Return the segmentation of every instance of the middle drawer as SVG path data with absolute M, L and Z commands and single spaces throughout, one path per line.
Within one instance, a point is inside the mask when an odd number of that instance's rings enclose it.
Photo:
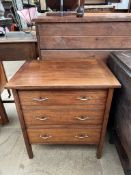
M 103 120 L 104 110 L 102 109 L 88 109 L 84 108 L 84 109 L 75 108 L 69 109 L 71 108 L 65 108 L 57 107 L 54 109 L 38 109 L 40 110 L 32 109 L 23 109 L 24 119 L 25 117 L 25 122 L 27 126 L 40 125 L 44 125 L 48 124 L 55 125 L 74 124 L 82 124 L 97 125 L 101 125 Z

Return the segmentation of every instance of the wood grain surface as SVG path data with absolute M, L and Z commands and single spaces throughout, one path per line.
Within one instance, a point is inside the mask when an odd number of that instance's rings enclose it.
M 131 21 L 131 14 L 129 13 L 85 13 L 83 18 L 78 18 L 75 16 L 70 16 L 58 17 L 60 16 L 56 17 L 57 16 L 53 17 L 44 15 L 38 17 L 33 20 L 34 22 L 38 23 L 42 23 L 46 22 L 51 23 L 61 22 L 65 23 L 69 22 L 67 23 L 87 22 L 112 22 L 110 21 L 114 22 L 127 21 Z
M 98 144 L 100 137 L 100 128 L 86 128 L 82 127 L 83 128 L 71 128 L 65 129 L 67 128 L 59 129 L 61 128 L 53 129 L 27 129 L 28 134 L 30 142 L 35 144 L 37 143 L 41 144 L 44 143 L 59 144 L 57 143 L 64 144 Z
M 41 36 L 40 39 L 40 48 L 43 49 L 64 49 L 62 50 L 69 49 L 88 49 L 86 50 L 93 49 L 129 49 L 131 46 L 131 37 L 129 36 L 125 37 L 125 36 L 89 36 L 53 36 Z
M 81 89 L 99 88 L 120 87 L 120 84 L 115 77 L 107 67 L 105 64 L 96 60 L 89 60 L 84 62 L 80 61 L 74 62 L 61 62 L 56 61 L 52 62 L 48 61 L 37 61 L 33 60 L 35 61 L 30 61 L 25 63 L 22 67 L 6 86 L 6 88 L 25 89 L 49 89 L 64 88 L 62 89 L 68 88 Z
M 42 90 L 44 91 L 18 91 L 22 107 L 23 106 L 51 106 L 71 105 L 92 105 L 102 105 L 102 107 L 105 103 L 105 102 L 107 95 L 107 91 L 105 90 L 72 90 L 68 91 L 62 90 L 64 91 L 58 90 L 46 91 Z
M 23 113 L 27 127 L 29 127 L 35 125 L 52 125 L 56 124 L 61 125 L 67 124 L 66 125 L 78 124 L 87 125 L 101 125 L 103 121 L 103 114 L 104 110 L 100 108 L 100 109 L 96 107 L 96 106 L 89 109 L 81 107 L 72 107 L 68 106 L 66 107 L 64 106 L 60 107 L 62 106 L 57 107 L 55 106 L 54 108 L 50 108 L 48 107 L 43 109 L 43 108 L 36 109 L 33 107 L 29 109 L 23 109 Z
M 116 52 L 120 51 L 119 52 L 123 53 L 126 51 L 120 50 L 98 50 L 94 49 L 96 50 L 41 50 L 40 52 L 41 56 L 41 60 L 42 59 L 49 61 L 79 61 L 77 60 L 82 61 L 87 61 L 87 59 L 96 59 L 102 61 L 106 63 L 107 59 L 109 58 L 110 54 L 111 53 L 116 51 Z
M 36 59 L 38 56 L 37 45 L 37 41 L 35 32 L 34 32 L 27 34 L 23 32 L 8 32 L 6 37 L 4 37 L 0 38 L 0 61 L 8 61 L 21 60 L 25 60 Z
M 129 22 L 123 23 L 125 22 L 114 22 L 116 23 L 110 22 L 106 23 L 102 22 L 97 22 L 92 23 L 69 23 L 71 24 L 65 23 L 57 23 L 53 24 L 53 28 L 51 23 L 38 24 L 38 31 L 40 36 L 131 36 L 131 32 L 130 27 L 131 29 L 131 23 Z
M 6 61 L 21 60 L 29 60 L 36 59 L 38 55 L 37 52 L 37 47 L 35 42 L 33 43 L 29 42 L 17 43 L 11 42 L 13 43 L 1 43 L 0 41 L 0 60 L 2 61 Z

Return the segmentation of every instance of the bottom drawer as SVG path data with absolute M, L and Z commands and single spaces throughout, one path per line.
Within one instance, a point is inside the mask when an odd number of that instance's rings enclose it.
M 100 133 L 101 129 L 99 128 L 65 128 L 66 129 L 62 128 L 49 129 L 45 128 L 47 129 L 29 129 L 27 130 L 30 142 L 30 143 L 49 144 L 98 144 L 99 142 L 100 137 Z

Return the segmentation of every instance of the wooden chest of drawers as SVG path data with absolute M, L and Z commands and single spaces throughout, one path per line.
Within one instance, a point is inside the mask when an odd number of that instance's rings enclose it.
M 10 81 L 7 86 L 7 88 L 12 88 L 19 116 L 24 137 L 27 150 L 30 158 L 33 158 L 31 144 L 94 144 L 98 146 L 97 157 L 100 158 L 102 154 L 102 151 L 108 118 L 109 111 L 113 93 L 113 89 L 120 87 L 120 84 L 104 64 L 95 60 L 89 60 L 85 62 L 78 61 L 72 62 L 60 62 L 56 61 L 52 62 L 48 61 L 33 61 L 25 63 L 22 67 Z
M 50 60 L 59 60 L 66 61 L 73 60 L 78 60 L 97 59 L 106 61 L 112 51 L 123 51 L 131 49 L 131 14 L 117 13 L 85 13 L 83 18 L 78 18 L 75 16 L 54 17 L 44 15 L 36 18 L 34 20 L 36 24 L 37 33 L 37 37 L 39 49 L 39 55 L 41 59 Z

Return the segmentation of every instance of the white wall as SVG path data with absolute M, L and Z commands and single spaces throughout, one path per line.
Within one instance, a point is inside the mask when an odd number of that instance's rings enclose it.
M 115 4 L 116 9 L 128 9 L 128 6 L 129 0 L 122 0 L 122 2 L 120 3 L 113 3 L 114 6 Z

